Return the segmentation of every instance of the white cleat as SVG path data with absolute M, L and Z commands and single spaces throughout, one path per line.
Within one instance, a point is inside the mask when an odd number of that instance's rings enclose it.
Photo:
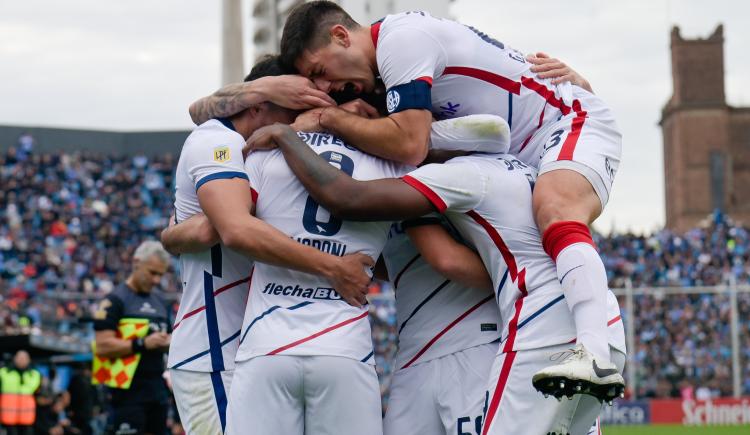
M 566 353 L 565 359 L 558 364 L 544 368 L 536 373 L 532 379 L 533 386 L 540 392 L 551 395 L 560 395 L 587 394 L 595 397 L 604 403 L 623 396 L 625 386 L 624 379 L 615 365 L 608 361 L 598 361 L 582 344 L 578 344 Z

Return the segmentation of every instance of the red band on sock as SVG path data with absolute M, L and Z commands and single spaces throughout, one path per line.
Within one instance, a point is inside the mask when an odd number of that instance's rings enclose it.
M 550 225 L 543 235 L 542 239 L 543 247 L 546 253 L 555 261 L 560 252 L 570 245 L 577 243 L 585 243 L 589 244 L 596 249 L 596 246 L 586 225 L 582 223 L 574 221 L 562 221 Z

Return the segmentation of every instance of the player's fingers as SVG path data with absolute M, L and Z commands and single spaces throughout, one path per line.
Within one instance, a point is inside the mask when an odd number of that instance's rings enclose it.
M 323 99 L 317 96 L 306 95 L 303 96 L 301 101 L 304 103 L 305 107 L 301 107 L 301 109 L 313 109 L 321 107 L 331 107 L 336 105 L 335 102 L 331 103 L 328 99 Z
M 371 118 L 376 118 L 380 115 L 379 114 L 376 108 L 369 104 L 363 101 L 362 104 L 363 109 L 366 115 L 366 117 Z
M 543 58 L 548 58 L 551 57 L 547 54 L 543 52 L 536 52 L 535 55 L 536 57 Z
M 545 53 L 537 52 L 539 53 L 531 54 L 527 54 L 525 58 L 528 61 L 533 64 L 540 64 L 545 62 L 548 61 L 549 57 Z
M 574 78 L 573 74 L 566 74 L 558 77 L 553 78 L 551 82 L 551 83 L 555 85 L 566 82 L 574 82 Z
M 346 302 L 353 306 L 358 308 L 362 307 L 363 304 L 360 301 L 358 297 L 345 297 Z
M 543 78 L 554 78 L 568 76 L 570 75 L 570 70 L 566 68 L 559 68 L 537 73 L 538 77 Z
M 243 160 L 246 159 L 249 154 L 252 150 L 250 144 L 246 142 L 246 143 L 243 147 L 242 152 L 243 156 Z
M 566 65 L 560 62 L 544 62 L 542 63 L 536 63 L 530 68 L 532 71 L 537 73 L 554 69 L 566 68 Z
M 335 100 L 329 95 L 323 91 L 316 88 L 309 88 L 306 90 L 307 94 L 305 96 L 307 100 L 314 103 L 316 105 L 313 107 L 321 107 L 336 106 Z
M 253 151 L 273 148 L 274 143 L 271 141 L 269 136 L 264 132 L 259 130 L 254 133 L 247 141 L 245 145 L 249 147 L 249 151 Z
M 365 254 L 360 253 L 356 253 L 358 259 L 364 266 L 373 267 L 375 266 L 375 260 L 371 257 Z

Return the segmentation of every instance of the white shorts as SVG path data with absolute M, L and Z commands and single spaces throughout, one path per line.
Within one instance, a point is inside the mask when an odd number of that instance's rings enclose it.
M 379 383 L 374 366 L 344 357 L 326 356 L 300 356 L 275 355 L 256 357 L 237 363 L 229 403 L 226 434 L 231 435 L 267 435 L 272 434 L 295 435 L 339 435 L 346 434 L 369 435 L 382 435 L 382 420 Z
M 614 120 L 601 101 L 595 98 L 589 98 L 583 102 L 584 108 L 591 116 L 577 116 L 575 112 L 565 116 L 558 121 L 546 127 L 533 137 L 528 147 L 532 149 L 539 149 L 539 165 L 539 175 L 552 171 L 562 169 L 572 170 L 581 174 L 590 182 L 601 202 L 603 211 L 608 201 L 615 175 L 620 164 L 622 149 L 622 137 Z
M 478 434 L 480 429 L 487 381 L 492 363 L 498 350 L 497 342 L 478 346 L 441 357 L 398 371 L 393 375 L 388 406 L 384 422 L 384 435 L 412 434 L 417 435 L 453 435 L 458 434 L 471 435 Z
M 560 401 L 551 396 L 546 398 L 532 386 L 531 378 L 537 371 L 554 363 L 549 359 L 552 355 L 569 350 L 571 345 L 565 344 L 538 349 L 517 351 L 498 354 L 492 366 L 490 379 L 486 396 L 485 419 L 482 434 L 503 435 L 509 434 L 544 435 L 551 431 L 573 435 L 584 435 L 598 432 L 598 418 L 603 406 L 597 399 L 587 395 L 577 395 L 571 400 L 564 398 Z M 626 355 L 610 346 L 611 359 L 622 372 Z
M 226 423 L 227 399 L 232 381 L 233 371 L 211 372 L 200 372 L 176 369 L 170 369 L 169 373 L 176 402 L 182 425 L 187 435 L 195 434 L 204 435 L 223 435 Z

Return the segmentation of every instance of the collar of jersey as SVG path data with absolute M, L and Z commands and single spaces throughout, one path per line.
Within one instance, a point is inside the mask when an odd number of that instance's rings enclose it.
M 236 130 L 232 122 L 227 118 L 221 117 L 216 117 L 218 118 L 213 118 L 215 119 L 221 123 L 227 128 L 231 130 L 236 132 Z

